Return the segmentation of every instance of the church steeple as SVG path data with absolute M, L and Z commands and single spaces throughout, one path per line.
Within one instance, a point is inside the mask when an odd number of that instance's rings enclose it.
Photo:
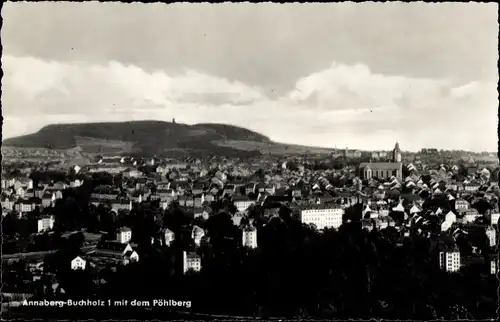
M 392 161 L 395 162 L 401 162 L 401 152 L 398 141 L 397 143 L 396 141 L 395 147 L 393 151 L 393 156 Z

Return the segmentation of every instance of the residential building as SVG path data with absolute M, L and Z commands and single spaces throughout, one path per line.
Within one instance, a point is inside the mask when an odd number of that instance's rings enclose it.
M 136 169 L 126 169 L 126 170 L 122 172 L 123 177 L 128 178 L 137 178 L 142 176 L 143 174 L 142 172 Z
M 37 232 L 39 233 L 53 229 L 54 224 L 54 220 L 53 216 L 43 216 L 37 220 Z
M 132 201 L 130 200 L 116 200 L 111 202 L 111 209 L 117 213 L 121 210 L 131 211 L 132 209 Z
M 116 200 L 119 194 L 119 191 L 111 187 L 107 186 L 99 186 L 101 187 L 96 187 L 91 194 L 91 198 L 95 199 L 104 200 Z
M 13 198 L 9 196 L 10 197 L 2 197 L 1 201 L 2 207 L 2 209 L 7 210 L 9 211 L 14 209 L 14 204 L 15 202 Z
M 308 205 L 301 208 L 300 217 L 302 223 L 309 224 L 313 224 L 319 229 L 329 228 L 333 228 L 338 229 L 342 224 L 342 217 L 345 211 L 340 207 L 336 205 Z
M 183 273 L 185 274 L 188 270 L 192 270 L 197 272 L 201 271 L 201 257 L 195 253 L 193 252 L 189 252 L 183 251 Z
M 490 274 L 494 275 L 498 275 L 499 269 L 499 263 L 498 254 L 491 254 L 488 256 L 489 266 L 489 270 Z
M 76 256 L 71 262 L 71 269 L 74 270 L 85 270 L 87 261 L 80 257 L 81 256 Z
M 496 246 L 497 242 L 496 235 L 496 230 L 491 226 L 489 226 L 486 230 L 486 235 L 488 239 L 489 245 L 491 247 Z
M 124 254 L 123 259 L 123 264 L 126 265 L 133 262 L 138 262 L 139 260 L 139 256 L 137 252 L 133 250 L 129 250 Z
M 409 212 L 410 212 L 410 215 L 417 214 L 421 212 L 422 210 L 421 208 L 416 205 L 413 205 Z
M 122 243 L 118 241 L 105 241 L 99 243 L 96 248 L 94 255 L 99 256 L 108 257 L 118 259 L 123 259 L 127 253 L 134 250 L 131 245 L 127 243 Z
M 175 233 L 169 229 L 167 227 L 164 231 L 165 246 L 170 246 L 171 244 L 175 239 Z
M 206 234 L 205 233 L 203 229 L 198 226 L 194 225 L 192 230 L 192 234 L 191 236 L 197 246 L 200 246 L 202 237 Z
M 43 194 L 42 199 L 42 206 L 45 208 L 51 207 L 54 203 L 56 199 L 55 194 L 53 193 L 47 192 Z
M 21 200 L 14 204 L 14 208 L 17 212 L 22 213 L 30 212 L 34 210 L 36 206 L 37 205 L 33 202 L 29 200 Z
M 498 225 L 498 224 L 500 217 L 500 213 L 496 212 L 497 213 L 492 213 L 491 216 L 491 225 Z
M 439 264 L 441 269 L 447 272 L 455 272 L 459 271 L 461 266 L 460 253 L 456 247 L 452 248 L 451 248 L 441 251 L 439 254 Z
M 247 227 L 249 228 L 244 228 L 242 231 L 242 237 L 243 241 L 242 245 L 245 247 L 256 248 L 257 246 L 257 231 L 255 227 Z
M 117 231 L 116 236 L 116 240 L 121 243 L 124 244 L 129 243 L 131 239 L 132 235 L 132 232 L 130 228 L 126 227 L 122 227 Z
M 194 209 L 193 207 L 194 218 L 202 217 L 205 221 L 206 220 L 209 218 L 209 213 L 205 208 L 201 207 L 195 207 Z
M 235 196 L 233 199 L 235 207 L 237 208 L 239 212 L 243 212 L 247 210 L 251 205 L 255 204 L 255 200 L 251 200 L 248 196 Z
M 477 218 L 481 217 L 481 216 L 476 209 L 472 208 L 470 209 L 462 210 L 461 213 L 463 216 L 463 222 L 466 223 L 473 223 Z
M 463 199 L 460 198 L 455 200 L 455 210 L 460 213 L 462 211 L 467 210 L 471 207 L 470 206 L 469 202 Z

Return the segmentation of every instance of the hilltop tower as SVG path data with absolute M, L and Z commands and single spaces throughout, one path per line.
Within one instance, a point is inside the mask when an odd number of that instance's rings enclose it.
M 396 141 L 395 147 L 393 151 L 393 155 L 392 160 L 394 162 L 400 163 L 402 158 L 401 156 L 401 152 L 398 141 L 397 143 Z

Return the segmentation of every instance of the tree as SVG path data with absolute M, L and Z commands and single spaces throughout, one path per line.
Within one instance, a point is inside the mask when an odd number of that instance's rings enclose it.
M 85 240 L 84 234 L 82 232 L 78 232 L 69 236 L 69 242 L 73 244 L 74 246 L 79 248 L 82 247 Z

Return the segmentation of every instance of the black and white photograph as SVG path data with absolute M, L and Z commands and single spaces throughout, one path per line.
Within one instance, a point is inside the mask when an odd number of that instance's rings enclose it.
M 8 2 L 2 3 L 1 155 L 1 320 L 159 320 L 163 321 L 332 320 L 492 320 L 498 318 L 500 193 L 499 182 L 498 3 L 359 2 L 313 3 L 149 3 L 36 1 Z

